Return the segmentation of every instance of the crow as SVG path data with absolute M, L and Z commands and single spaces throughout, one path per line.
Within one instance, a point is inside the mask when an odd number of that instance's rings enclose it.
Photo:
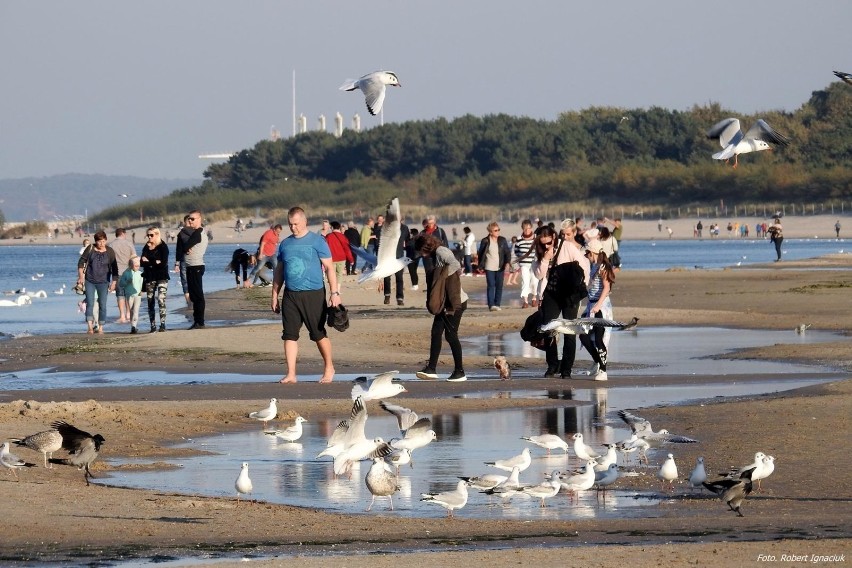
M 740 509 L 741 503 L 752 490 L 752 482 L 751 478 L 754 468 L 743 471 L 738 479 L 734 479 L 726 478 L 711 482 L 706 481 L 702 483 L 703 486 L 714 493 L 720 495 L 722 501 L 728 505 L 731 511 L 736 512 L 740 518 L 744 516 Z
M 72 465 L 84 470 L 84 479 L 89 487 L 89 479 L 94 477 L 90 471 L 90 466 L 98 456 L 101 445 L 106 441 L 100 434 L 92 435 L 73 426 L 63 421 L 56 421 L 50 425 L 62 435 L 62 448 L 68 450 L 70 457 L 66 458 L 50 458 L 49 463 Z

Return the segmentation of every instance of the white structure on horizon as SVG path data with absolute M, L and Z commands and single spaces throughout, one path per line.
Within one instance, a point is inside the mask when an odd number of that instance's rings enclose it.
M 327 132 L 326 119 L 325 115 L 321 114 L 318 118 L 318 130 L 323 132 Z
M 342 136 L 343 130 L 343 115 L 339 112 L 337 112 L 335 118 L 335 128 L 334 135 L 338 138 Z
M 306 133 L 307 131 L 307 120 L 304 114 L 300 114 L 299 116 L 298 123 L 298 133 Z
M 269 138 L 270 141 L 276 141 L 281 139 L 281 133 L 279 129 L 277 129 L 273 124 L 270 129 L 270 133 Z
M 361 120 L 359 114 L 356 113 L 353 117 L 352 120 L 352 129 L 356 132 L 360 132 L 361 130 Z

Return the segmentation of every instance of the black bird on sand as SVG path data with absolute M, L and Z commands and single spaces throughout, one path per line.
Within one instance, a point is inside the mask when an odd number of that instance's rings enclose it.
M 66 458 L 50 458 L 50 463 L 73 465 L 84 470 L 84 478 L 88 487 L 90 477 L 93 478 L 89 468 L 98 456 L 99 450 L 105 439 L 99 434 L 92 435 L 73 426 L 63 421 L 56 421 L 50 425 L 62 435 L 62 448 L 68 450 L 70 457 Z
M 731 510 L 736 512 L 740 518 L 744 516 L 740 510 L 740 506 L 743 501 L 752 491 L 752 483 L 751 476 L 755 469 L 754 467 L 743 472 L 738 479 L 732 479 L 726 478 L 710 482 L 707 481 L 703 482 L 703 486 L 714 493 L 720 496 L 722 501 L 728 505 Z

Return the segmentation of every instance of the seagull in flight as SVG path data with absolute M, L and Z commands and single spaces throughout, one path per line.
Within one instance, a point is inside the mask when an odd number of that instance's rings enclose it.
M 789 144 L 789 139 L 775 130 L 761 118 L 745 133 L 742 132 L 739 119 L 735 118 L 727 118 L 714 125 L 706 134 L 709 139 L 717 139 L 724 150 L 712 155 L 713 159 L 728 161 L 733 156 L 735 160 L 733 168 L 738 167 L 738 154 L 766 150 L 771 150 L 770 143 L 785 146 Z
M 382 227 L 378 248 L 373 270 L 364 271 L 358 279 L 358 283 L 374 280 L 381 280 L 398 272 L 407 266 L 412 261 L 404 253 L 401 257 L 397 257 L 397 251 L 401 235 L 401 217 L 399 201 L 399 197 L 394 197 L 388 204 L 384 223 Z
M 668 430 L 662 429 L 657 432 L 654 432 L 649 421 L 624 410 L 619 410 L 618 415 L 623 421 L 630 426 L 631 430 L 640 438 L 645 440 L 672 443 L 696 443 L 698 440 L 683 436 L 670 434 Z
M 625 329 L 630 324 L 603 318 L 578 318 L 574 319 L 556 318 L 541 326 L 538 330 L 542 333 L 550 333 L 554 336 L 558 334 L 575 335 L 579 335 L 588 334 L 593 327 L 611 327 L 618 330 Z
M 339 89 L 345 91 L 353 91 L 359 89 L 365 94 L 367 108 L 370 114 L 374 116 L 381 112 L 386 92 L 386 86 L 402 87 L 396 73 L 389 71 L 376 71 L 363 76 L 357 80 L 347 80 Z
M 355 384 L 352 389 L 351 393 L 351 397 L 353 401 L 360 396 L 364 401 L 375 400 L 392 397 L 407 391 L 402 384 L 392 382 L 392 379 L 400 372 L 395 370 L 376 375 L 374 378 L 368 380 L 366 377 L 360 377 L 354 380 Z

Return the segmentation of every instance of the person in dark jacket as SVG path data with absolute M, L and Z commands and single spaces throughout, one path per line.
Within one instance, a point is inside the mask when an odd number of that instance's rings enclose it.
M 501 310 L 502 293 L 505 270 L 511 260 L 511 249 L 507 240 L 500 233 L 499 224 L 495 221 L 488 224 L 488 235 L 481 240 L 478 250 L 478 267 L 485 270 L 487 287 L 487 301 L 490 311 L 497 311 Z
M 85 249 L 78 260 L 78 272 L 77 285 L 85 285 L 87 333 L 91 334 L 96 333 L 103 334 L 103 327 L 106 320 L 107 296 L 110 291 L 114 291 L 118 280 L 118 267 L 113 249 L 107 246 L 107 237 L 105 231 L 98 231 L 94 236 L 95 243 Z M 94 321 L 94 301 L 98 302 L 98 322 Z
M 353 223 L 355 222 L 350 222 L 347 229 L 344 231 L 344 235 L 347 239 L 349 241 L 350 247 L 360 247 L 360 233 Z M 346 266 L 346 275 L 352 275 L 356 274 L 357 257 L 354 257 L 352 262 L 347 261 Z

